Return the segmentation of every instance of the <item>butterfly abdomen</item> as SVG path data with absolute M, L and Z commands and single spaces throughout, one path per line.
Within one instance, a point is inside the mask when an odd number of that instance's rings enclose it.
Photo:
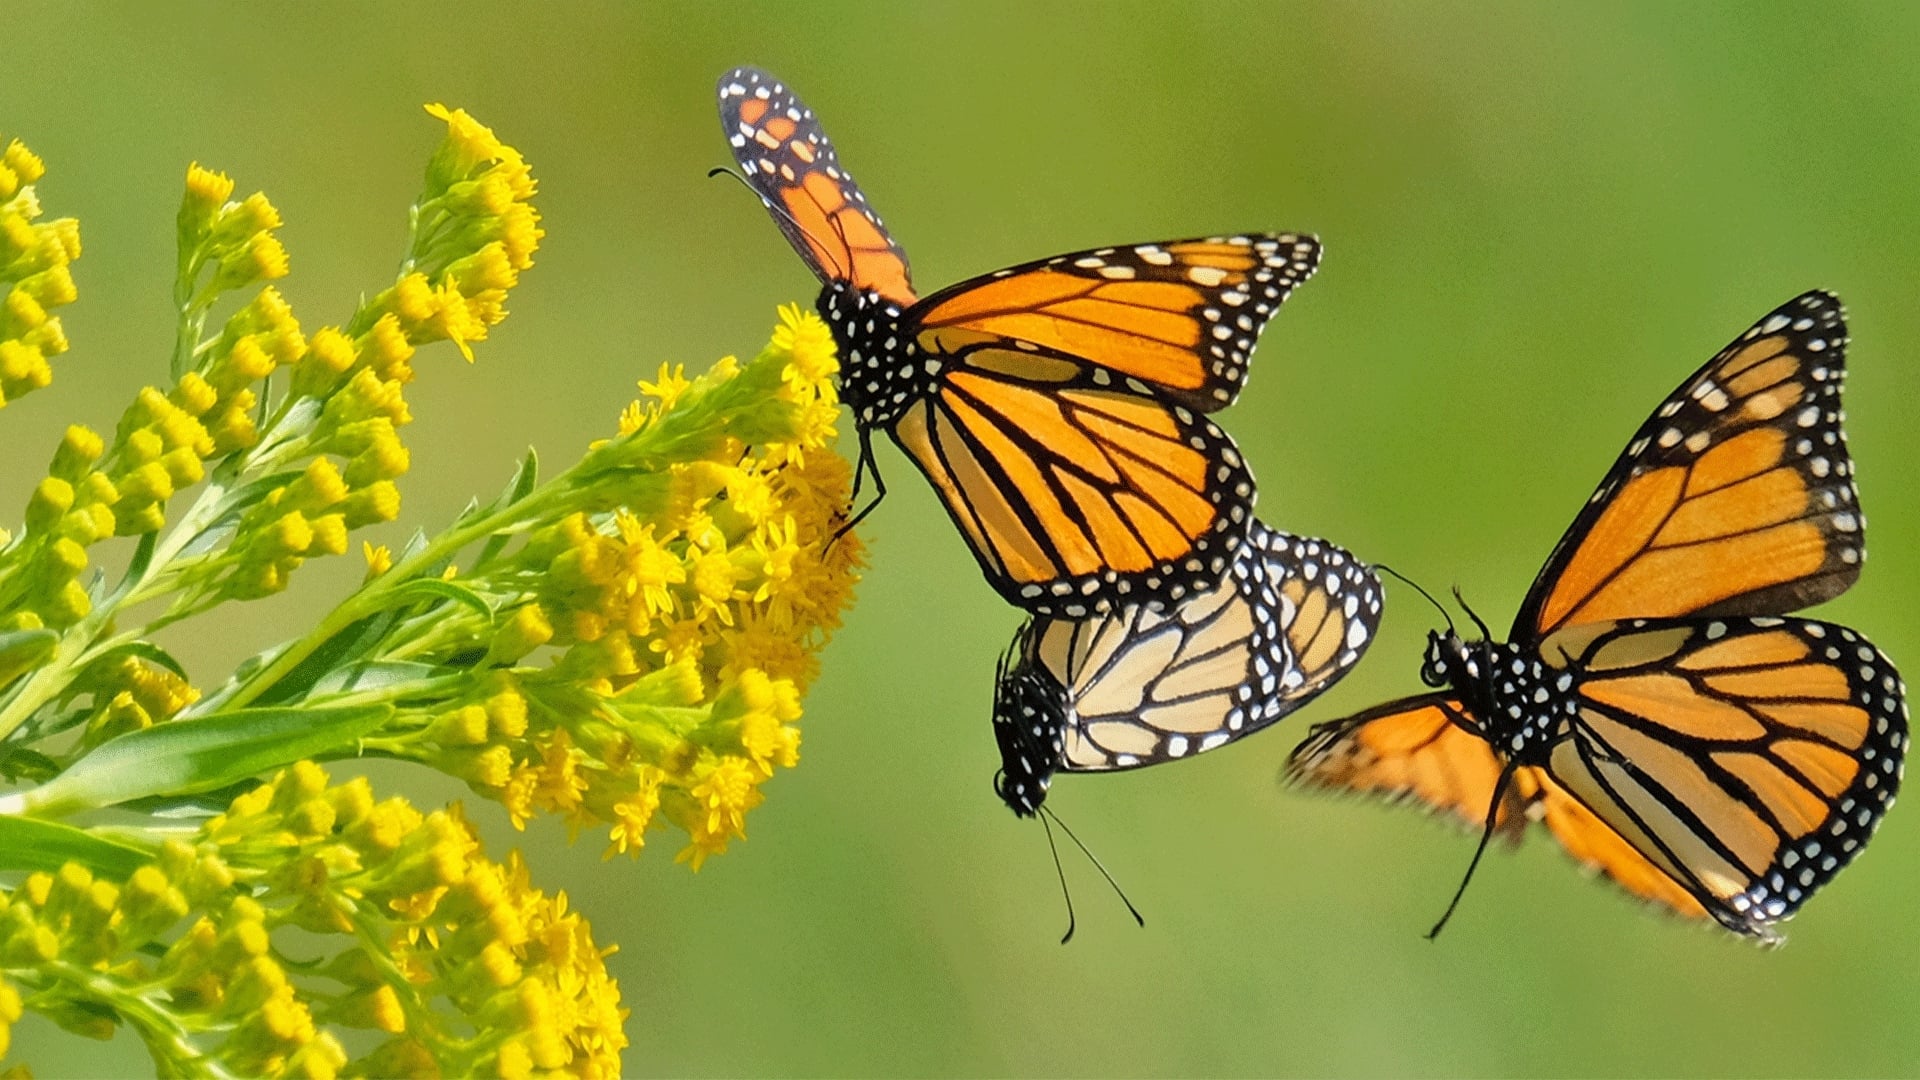
M 1003 764 L 995 782 L 996 793 L 1017 816 L 1032 817 L 1046 798 L 1052 775 L 1060 768 L 1064 752 L 1064 734 L 1069 721 L 1066 690 L 1032 658 L 1031 623 L 1019 632 L 1008 656 L 1002 659 L 997 676 L 993 728 Z
M 932 391 L 940 366 L 938 359 L 923 358 L 918 346 L 901 324 L 904 308 L 871 290 L 857 290 L 837 281 L 824 287 L 817 305 L 833 335 L 841 358 L 840 394 L 863 428 L 889 428 L 912 404 Z

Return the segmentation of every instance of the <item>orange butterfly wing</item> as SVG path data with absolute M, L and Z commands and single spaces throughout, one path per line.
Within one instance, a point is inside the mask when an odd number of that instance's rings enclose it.
M 1643 426 L 1548 559 L 1515 620 L 1512 641 L 1534 641 L 1562 627 L 1626 618 L 1711 614 L 1762 614 L 1789 611 L 1833 598 L 1856 580 L 1864 549 L 1863 527 L 1841 422 L 1839 395 L 1844 376 L 1845 322 L 1837 297 L 1818 291 L 1802 295 L 1761 319 L 1685 382 Z
M 748 182 L 762 198 L 789 242 L 822 281 L 840 280 L 878 293 L 905 306 L 915 300 L 905 251 L 894 241 L 851 176 L 840 166 L 836 153 L 815 116 L 787 86 L 765 71 L 745 66 L 724 74 L 717 87 L 723 131 Z
M 1285 778 L 1301 786 L 1367 794 L 1394 800 L 1410 799 L 1475 831 L 1484 827 L 1502 764 L 1486 741 L 1471 729 L 1467 712 L 1456 699 L 1436 694 L 1397 701 L 1343 720 L 1317 726 L 1289 759 Z M 1688 917 L 1706 918 L 1707 912 L 1692 895 L 1538 768 L 1517 768 L 1495 811 L 1495 832 L 1516 844 L 1530 819 L 1542 821 L 1571 857 L 1637 896 Z
M 1543 649 L 1580 671 L 1579 714 L 1568 737 L 1554 744 L 1546 768 L 1571 797 L 1684 888 L 1729 929 L 1764 938 L 1852 859 L 1877 827 L 1898 789 L 1909 734 L 1903 684 L 1891 661 L 1849 628 L 1814 621 L 1761 616 L 1752 618 L 1649 620 L 1570 629 L 1546 640 Z
M 919 326 L 922 350 L 935 355 L 990 341 L 1085 358 L 1125 380 L 1135 380 L 1195 411 L 1210 412 L 1231 403 L 1246 382 L 1248 362 L 1262 329 L 1293 289 L 1313 274 L 1320 256 L 1319 243 L 1311 236 L 1271 233 L 1184 240 L 1104 248 L 1068 254 L 1009 268 L 947 288 L 923 300 L 908 316 Z
M 1158 399 L 1116 389 L 1110 376 L 1081 359 L 982 344 L 949 358 L 936 394 L 912 404 L 891 429 L 894 438 L 931 480 L 992 585 L 1010 602 L 1039 614 L 1077 618 L 1136 596 L 1173 602 L 1218 584 L 1246 532 L 1254 497 L 1253 481 L 1232 439 L 1204 417 Z
M 1903 683 L 1888 659 L 1848 628 L 1808 620 L 1761 618 L 1654 620 L 1576 628 L 1547 639 L 1546 656 L 1581 671 L 1579 719 L 1543 765 L 1519 767 L 1494 813 L 1496 830 L 1516 839 L 1526 817 L 1540 820 L 1571 855 L 1637 896 L 1689 917 L 1711 917 L 1733 931 L 1772 942 L 1777 925 L 1850 862 L 1871 835 L 1898 792 L 1909 735 Z M 1306 786 L 1412 799 L 1474 828 L 1484 825 L 1503 760 L 1456 697 L 1431 693 L 1317 727 L 1289 759 L 1287 779 Z

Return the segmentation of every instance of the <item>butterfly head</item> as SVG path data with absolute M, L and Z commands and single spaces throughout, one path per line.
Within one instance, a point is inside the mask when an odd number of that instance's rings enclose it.
M 1442 688 L 1476 682 L 1482 678 L 1486 668 L 1488 643 L 1484 641 L 1466 642 L 1451 627 L 1445 631 L 1431 631 L 1421 670 L 1421 678 L 1429 687 Z
M 1045 800 L 1053 773 L 1058 769 L 1064 750 L 1063 736 L 1069 721 L 1067 692 L 1043 667 L 1025 658 L 1024 633 L 1015 642 L 1014 650 L 1001 660 L 997 674 L 993 723 L 1002 764 L 994 779 L 995 792 L 1018 817 L 1033 817 Z

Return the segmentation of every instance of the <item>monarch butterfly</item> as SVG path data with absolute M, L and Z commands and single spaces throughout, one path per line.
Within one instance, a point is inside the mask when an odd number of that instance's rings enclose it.
M 1141 767 L 1202 753 L 1269 726 L 1332 685 L 1358 661 L 1372 639 L 1382 608 L 1382 589 L 1373 572 L 1346 551 L 1325 541 L 1288 535 L 1255 521 L 1224 582 L 1162 614 L 1137 605 L 1082 620 L 1035 618 L 1021 627 L 998 672 L 993 723 L 1003 765 L 995 780 L 996 793 L 1018 817 L 1037 813 L 1055 771 L 1092 772 Z
M 1421 676 L 1435 691 L 1317 727 L 1289 759 L 1288 777 L 1307 785 L 1409 797 L 1483 827 L 1482 849 L 1495 832 L 1517 840 L 1529 818 L 1541 820 L 1571 855 L 1647 901 L 1764 941 L 1858 853 L 1894 800 L 1909 739 L 1904 685 L 1887 657 L 1850 628 L 1783 615 L 1836 596 L 1854 583 L 1866 550 L 1839 405 L 1847 331 L 1836 297 L 1810 291 L 1768 314 L 1686 381 L 1640 429 L 1555 549 L 1524 600 L 1507 644 L 1431 632 Z
M 1246 532 L 1255 495 L 1251 476 L 1233 441 L 1204 415 L 1230 404 L 1241 389 L 1259 332 L 1289 293 L 1316 269 L 1320 248 L 1312 236 L 1253 234 L 1092 249 L 1002 269 L 918 299 L 905 255 L 845 170 L 812 111 L 766 71 L 740 67 L 719 79 L 721 123 L 743 172 L 793 247 L 824 284 L 817 303 L 842 356 L 841 394 L 856 416 L 862 473 L 872 469 L 871 434 L 883 428 L 932 482 L 991 585 L 1009 602 L 1038 614 L 1077 618 L 1139 601 L 1156 608 L 1217 585 Z

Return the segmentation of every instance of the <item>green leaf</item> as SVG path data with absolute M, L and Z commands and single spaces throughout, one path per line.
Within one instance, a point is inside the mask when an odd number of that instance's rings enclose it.
M 158 532 L 141 534 L 126 571 L 121 579 L 123 589 L 143 578 L 157 549 Z
M 394 589 L 381 598 L 381 607 L 387 609 L 403 607 L 416 603 L 429 603 L 435 600 L 449 601 L 471 609 L 491 626 L 495 614 L 483 598 L 467 587 L 438 578 L 418 578 Z
M 0 633 L 0 687 L 5 685 L 21 674 L 38 666 L 52 655 L 61 637 L 56 631 L 40 628 Z
M 535 490 L 538 484 L 538 460 L 536 451 L 530 447 L 503 492 L 489 508 L 488 513 L 496 512 L 519 503 Z M 481 548 L 473 566 L 485 566 L 501 553 L 512 538 L 512 533 L 503 531 L 493 534 Z
M 166 651 L 153 643 L 145 641 L 133 641 L 113 648 L 101 654 L 92 663 L 99 663 L 102 659 L 127 655 L 148 661 L 174 674 L 184 680 L 190 681 L 190 678 L 182 665 Z
M 443 669 L 436 665 L 406 661 L 370 661 L 354 664 L 334 670 L 316 682 L 311 691 L 314 696 L 380 689 L 428 680 L 445 673 Z
M 356 661 L 375 649 L 385 638 L 396 617 L 390 613 L 378 613 L 355 621 L 325 641 L 271 686 L 261 691 L 254 700 L 264 705 L 296 701 L 310 693 L 314 685 L 336 669 Z
M 84 807 L 104 807 L 151 796 L 184 794 L 221 787 L 301 760 L 352 745 L 391 716 L 392 707 L 382 704 L 368 706 L 255 708 L 238 710 L 194 720 L 178 720 L 124 735 L 99 746 L 47 784 L 0 799 L 0 813 L 26 812 L 57 813 Z
M 102 875 L 124 882 L 142 865 L 152 861 L 152 853 L 131 844 L 105 838 L 69 825 L 23 817 L 0 816 L 0 871 L 56 871 L 68 861 L 77 862 Z
M 0 775 L 11 781 L 26 779 L 42 782 L 61 771 L 58 762 L 46 755 L 26 747 L 2 747 L 0 751 Z

